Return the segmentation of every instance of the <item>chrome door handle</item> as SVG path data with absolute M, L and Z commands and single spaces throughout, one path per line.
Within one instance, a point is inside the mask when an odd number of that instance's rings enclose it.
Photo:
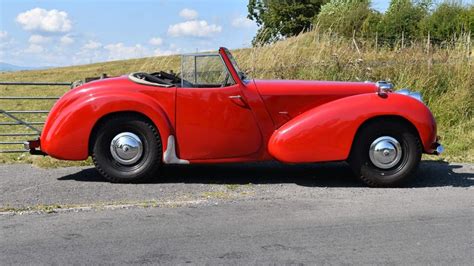
M 248 105 L 244 99 L 241 95 L 231 95 L 233 96 L 229 96 L 227 97 L 237 105 L 244 108 L 249 108 Z

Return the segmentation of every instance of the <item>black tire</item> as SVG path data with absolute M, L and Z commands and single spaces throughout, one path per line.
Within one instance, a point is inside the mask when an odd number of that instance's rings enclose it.
M 369 186 L 374 187 L 399 187 L 409 179 L 417 168 L 421 159 L 422 149 L 421 144 L 416 131 L 413 127 L 406 122 L 395 120 L 376 120 L 364 125 L 358 132 L 354 141 L 348 161 L 354 173 L 364 182 Z M 383 169 L 374 165 L 369 156 L 369 150 L 372 143 L 381 136 L 386 136 L 391 137 L 398 141 L 402 150 L 402 155 L 400 161 L 395 165 L 387 169 Z
M 136 115 L 125 114 L 111 117 L 100 123 L 94 133 L 91 149 L 91 153 L 93 161 L 97 169 L 105 179 L 111 182 L 122 183 L 134 183 L 146 181 L 156 176 L 161 167 L 162 157 L 162 146 L 159 134 L 155 126 L 148 120 Z M 111 150 L 111 143 L 115 136 L 124 132 L 129 132 L 139 137 L 143 147 L 142 154 L 137 161 L 132 164 L 124 164 L 114 159 Z

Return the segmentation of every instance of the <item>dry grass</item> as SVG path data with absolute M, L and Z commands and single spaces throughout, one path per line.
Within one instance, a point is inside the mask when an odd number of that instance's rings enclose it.
M 406 48 L 395 47 L 389 48 L 385 47 L 376 49 L 372 43 L 357 42 L 357 46 L 350 40 L 314 31 L 264 47 L 236 50 L 234 54 L 241 68 L 254 78 L 290 79 L 359 81 L 372 80 L 390 80 L 399 88 L 408 87 L 423 93 L 425 102 L 430 107 L 438 121 L 438 129 L 447 150 L 442 158 L 454 161 L 474 161 L 474 124 L 473 113 L 474 107 L 472 57 L 472 50 L 469 36 L 465 36 L 455 44 L 448 47 L 427 49 L 426 44 L 414 44 Z M 136 71 L 172 70 L 179 72 L 180 60 L 178 56 L 168 56 L 111 62 L 38 71 L 29 71 L 0 74 L 0 80 L 15 81 L 71 81 L 107 73 L 110 77 Z M 0 95 L 62 95 L 68 88 L 53 87 L 32 89 L 0 86 Z M 71 165 L 71 163 L 61 163 L 50 158 L 32 157 L 17 154 L 0 156 L 0 162 L 31 162 L 43 166 Z M 47 109 L 51 107 L 51 103 L 12 102 L 0 101 L 1 109 Z M 29 121 L 45 119 L 43 117 L 25 116 Z M 0 127 L 0 132 L 5 130 Z

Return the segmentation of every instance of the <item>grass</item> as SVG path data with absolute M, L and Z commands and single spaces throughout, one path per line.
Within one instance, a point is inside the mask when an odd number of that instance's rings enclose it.
M 415 43 L 407 47 L 380 47 L 376 49 L 372 42 L 354 41 L 328 34 L 321 34 L 316 30 L 263 47 L 240 49 L 233 52 L 241 68 L 247 72 L 249 77 L 272 79 L 339 80 L 343 81 L 388 80 L 393 82 L 397 89 L 405 87 L 422 92 L 425 101 L 436 117 L 438 124 L 438 133 L 442 136 L 446 151 L 441 158 L 447 160 L 469 162 L 474 162 L 474 121 L 473 117 L 474 103 L 474 80 L 472 58 L 473 50 L 469 36 L 464 36 L 454 44 L 441 47 L 429 47 L 424 43 Z M 0 81 L 72 81 L 106 73 L 110 76 L 120 75 L 136 71 L 172 70 L 179 73 L 180 60 L 179 56 L 164 56 L 94 64 L 35 71 L 26 71 L 0 74 Z M 65 87 L 26 87 L 0 86 L 0 95 L 9 96 L 54 96 L 61 95 L 69 89 Z M 62 162 L 46 157 L 12 154 L 0 155 L 1 163 L 25 162 L 47 167 L 90 164 L 90 161 L 82 162 Z M 0 100 L 0 109 L 9 110 L 18 110 L 49 109 L 52 105 L 51 101 L 36 102 Z M 45 115 L 18 115 L 29 121 L 44 121 Z M 17 126 L 9 126 L 9 131 L 21 132 L 25 130 Z M 5 132 L 7 127 L 0 126 L 0 133 Z M 25 138 L 8 138 L 19 142 Z M 1 117 L 0 122 L 11 121 Z

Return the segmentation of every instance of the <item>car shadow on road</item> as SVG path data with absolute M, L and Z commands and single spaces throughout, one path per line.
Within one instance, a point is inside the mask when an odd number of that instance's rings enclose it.
M 177 183 L 220 184 L 278 184 L 291 183 L 303 186 L 314 187 L 364 187 L 365 185 L 355 178 L 346 163 L 329 163 L 289 165 L 275 162 L 267 162 L 265 163 L 229 164 L 211 165 L 169 165 L 164 168 L 160 176 L 150 182 L 150 184 Z M 408 182 L 404 187 L 440 187 L 444 186 L 461 187 L 469 187 L 474 186 L 474 172 L 459 172 L 463 166 L 458 164 L 439 161 L 423 161 L 416 173 L 416 178 Z M 70 175 L 58 178 L 58 180 L 74 180 L 82 182 L 108 182 L 93 168 L 89 168 Z

